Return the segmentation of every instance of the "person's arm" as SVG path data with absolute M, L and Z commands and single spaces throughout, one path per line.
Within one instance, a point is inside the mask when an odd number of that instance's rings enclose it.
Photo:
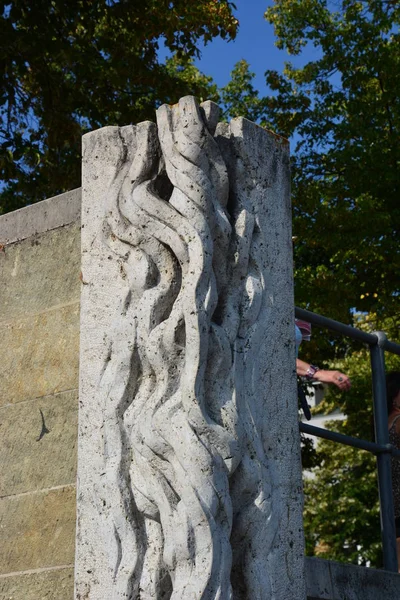
M 350 389 L 351 385 L 350 378 L 343 373 L 336 370 L 327 370 L 319 369 L 314 371 L 314 367 L 308 363 L 299 359 L 296 359 L 296 369 L 297 375 L 310 378 L 310 379 L 324 383 L 336 385 L 339 389 L 346 390 Z

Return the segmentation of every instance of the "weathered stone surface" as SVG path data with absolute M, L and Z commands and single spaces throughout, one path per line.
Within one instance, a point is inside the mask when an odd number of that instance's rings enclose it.
M 325 561 L 321 559 L 305 557 L 306 577 L 306 581 L 307 597 L 309 598 L 313 597 L 318 598 L 318 600 L 333 600 L 333 590 L 329 566 L 331 561 Z
M 72 564 L 74 559 L 75 504 L 76 486 L 68 486 L 59 489 L 5 498 L 0 499 L 0 574 L 12 573 L 46 567 L 68 565 Z
M 74 586 L 73 567 L 59 569 L 37 573 L 22 574 L 0 578 L 0 598 L 3 600 L 72 600 Z
M 307 594 L 308 600 L 394 600 L 400 598 L 400 574 L 368 568 L 315 558 L 305 558 Z
M 76 190 L 0 217 L 0 333 L 2 344 L 0 368 L 0 568 L 0 598 L 6 600 L 72 599 L 73 595 L 72 566 L 74 559 L 76 505 L 75 501 L 78 367 L 79 351 L 80 249 L 81 190 Z M 63 569 L 45 570 L 60 565 Z
M 4 466 L 0 480 L 0 497 L 46 488 L 74 483 L 76 479 L 77 432 L 78 410 L 78 392 L 76 390 L 3 407 L 0 410 L 0 464 Z
M 84 137 L 82 270 L 85 283 L 82 290 L 78 520 L 76 575 L 78 596 L 89 600 L 171 598 L 175 600 L 302 600 L 306 597 L 303 573 L 302 495 L 295 371 L 288 143 L 241 118 L 217 127 L 216 105 L 207 103 L 200 108 L 189 96 L 173 107 L 162 106 L 157 113 L 158 130 L 149 122 L 123 128 L 105 128 Z
M 6 245 L 30 237 L 34 235 L 52 230 L 75 222 L 79 222 L 81 209 L 81 189 L 79 188 L 34 204 L 4 215 L 0 216 L 0 245 Z
M 55 305 L 63 305 L 75 301 L 79 301 L 81 284 L 80 277 L 80 223 L 75 223 L 68 226 L 34 236 L 17 243 L 5 247 L 0 253 L 0 304 L 1 308 L 0 321 L 6 321 L 28 314 L 41 312 Z
M 79 304 L 73 304 L 7 323 L 0 323 L 0 335 L 3 351 L 0 363 L 0 379 L 2 383 L 0 394 L 0 406 L 76 388 L 78 379 L 79 345 Z

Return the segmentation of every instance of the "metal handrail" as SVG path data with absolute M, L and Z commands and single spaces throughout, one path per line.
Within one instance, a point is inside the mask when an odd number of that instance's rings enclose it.
M 400 355 L 400 344 L 395 343 L 388 340 L 383 332 L 379 332 L 367 333 L 352 326 L 346 325 L 340 322 L 298 307 L 295 307 L 295 316 L 310 323 L 335 332 L 370 345 L 370 346 L 377 345 L 390 352 L 395 354 Z
M 310 435 L 314 435 L 328 440 L 364 450 L 376 455 L 380 453 L 387 453 L 400 458 L 400 450 L 399 450 L 390 444 L 383 445 L 350 436 L 311 425 L 300 421 L 299 425 L 302 432 Z
M 400 456 L 400 451 L 393 447 L 389 442 L 384 353 L 386 351 L 400 355 L 400 345 L 388 340 L 385 333 L 379 332 L 367 333 L 356 328 L 301 308 L 295 307 L 295 316 L 314 325 L 322 327 L 369 345 L 371 362 L 373 392 L 375 443 L 323 429 L 304 423 L 300 422 L 300 430 L 306 433 L 365 450 L 376 455 L 377 461 L 380 508 L 381 532 L 384 568 L 389 571 L 398 572 L 394 509 L 392 489 L 391 456 Z

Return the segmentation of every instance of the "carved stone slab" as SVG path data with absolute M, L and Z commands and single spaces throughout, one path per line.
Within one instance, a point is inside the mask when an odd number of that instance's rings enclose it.
M 109 127 L 85 135 L 83 142 L 82 280 L 78 512 L 76 574 L 76 598 L 95 600 L 133 599 L 144 600 L 296 600 L 305 599 L 301 475 L 295 377 L 289 159 L 287 142 L 241 118 L 218 124 L 218 107 L 209 101 L 200 106 L 189 96 L 172 107 L 164 105 L 157 110 L 157 124 L 147 122 L 121 128 Z

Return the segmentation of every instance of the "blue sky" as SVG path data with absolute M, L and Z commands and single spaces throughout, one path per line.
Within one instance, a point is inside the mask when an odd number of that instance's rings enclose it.
M 273 4 L 273 0 L 234 0 L 237 9 L 233 11 L 240 23 L 236 40 L 229 42 L 216 38 L 205 46 L 199 45 L 201 52 L 201 57 L 195 61 L 196 66 L 205 74 L 211 76 L 220 88 L 230 81 L 230 74 L 238 60 L 245 59 L 250 65 L 251 72 L 255 73 L 254 86 L 262 95 L 266 95 L 269 91 L 265 83 L 264 73 L 268 69 L 283 71 L 285 62 L 290 61 L 296 66 L 301 66 L 305 63 L 316 58 L 316 51 L 310 44 L 303 49 L 302 55 L 297 57 L 289 56 L 286 50 L 280 50 L 276 47 L 273 27 L 265 20 L 264 15 L 267 8 Z M 162 61 L 169 53 L 161 46 L 159 56 Z
M 273 3 L 266 0 L 234 0 L 237 8 L 234 12 L 240 23 L 238 34 L 234 42 L 227 42 L 221 39 L 216 39 L 202 49 L 201 59 L 196 61 L 196 65 L 206 74 L 212 76 L 216 83 L 220 86 L 226 85 L 230 79 L 230 75 L 235 63 L 243 58 L 250 64 L 251 69 L 256 75 L 255 86 L 263 96 L 267 91 L 264 74 L 267 69 L 283 70 L 284 64 L 289 58 L 288 54 L 284 51 L 278 50 L 274 44 L 275 40 L 273 28 L 264 18 L 265 9 Z
M 250 65 L 251 71 L 255 73 L 254 86 L 263 95 L 267 93 L 264 74 L 267 69 L 283 71 L 285 62 L 290 61 L 296 66 L 300 66 L 309 61 L 317 59 L 317 50 L 310 45 L 303 49 L 302 55 L 297 57 L 289 56 L 286 50 L 279 50 L 275 45 L 275 39 L 273 27 L 264 19 L 264 14 L 267 8 L 273 4 L 272 0 L 235 0 L 237 10 L 233 12 L 239 20 L 239 29 L 236 39 L 232 42 L 227 42 L 219 38 L 202 48 L 200 60 L 196 60 L 196 66 L 207 75 L 211 75 L 217 84 L 221 87 L 227 84 L 230 79 L 230 74 L 236 62 L 244 58 Z

